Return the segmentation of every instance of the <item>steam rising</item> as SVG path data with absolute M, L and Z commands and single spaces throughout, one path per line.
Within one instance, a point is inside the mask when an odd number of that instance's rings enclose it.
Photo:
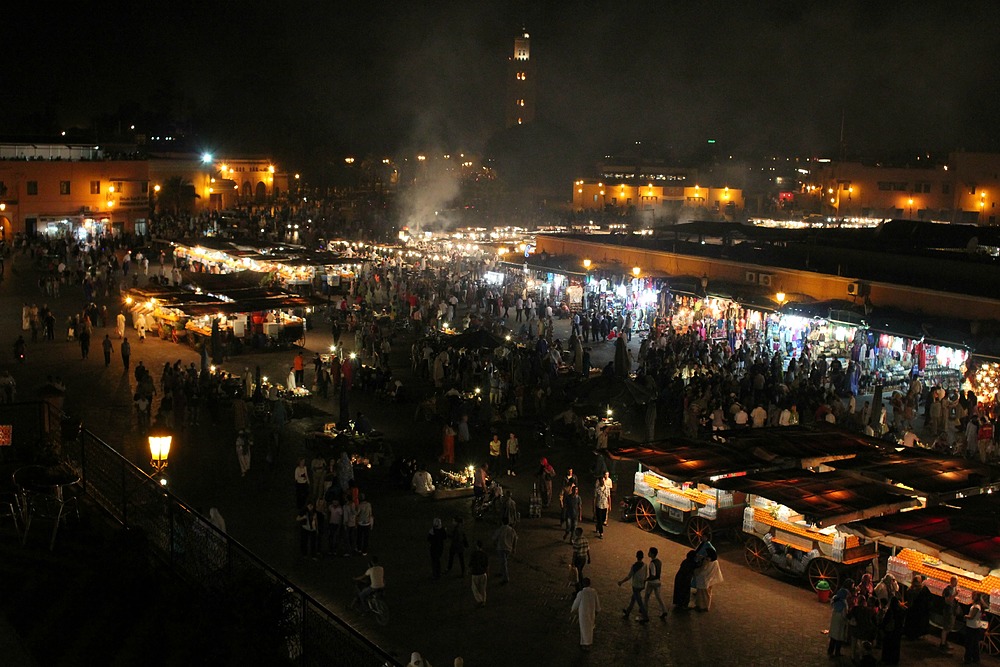
M 460 194 L 459 172 L 453 159 L 432 158 L 428 155 L 425 160 L 416 162 L 407 188 L 400 193 L 400 218 L 401 224 L 409 227 L 411 235 L 425 231 L 442 231 L 456 226 L 458 221 L 456 215 L 449 209 Z M 437 151 L 436 155 L 441 155 L 442 151 Z

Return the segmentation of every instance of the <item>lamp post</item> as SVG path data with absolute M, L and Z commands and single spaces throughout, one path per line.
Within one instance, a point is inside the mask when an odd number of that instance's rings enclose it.
M 914 201 L 912 197 L 909 197 L 908 200 L 909 211 L 908 214 L 908 219 L 912 219 L 912 211 L 913 203 Z
M 151 459 L 151 465 L 155 471 L 156 475 L 161 477 L 160 484 L 165 486 L 167 482 L 165 478 L 162 477 L 164 469 L 168 466 L 168 461 L 169 453 L 172 441 L 172 435 L 168 432 L 159 428 L 155 428 L 148 434 L 148 441 Z
M 703 274 L 701 278 L 701 284 L 703 296 L 707 297 L 707 288 L 709 281 L 707 274 Z
M 636 278 L 639 278 L 641 273 L 641 267 L 635 265 L 632 269 L 633 276 Z

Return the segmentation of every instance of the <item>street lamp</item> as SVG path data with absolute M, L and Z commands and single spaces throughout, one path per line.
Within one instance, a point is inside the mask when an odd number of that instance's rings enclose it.
M 589 259 L 584 259 L 583 261 L 583 265 L 586 270 L 589 271 L 592 263 L 593 262 Z
M 639 277 L 641 272 L 641 268 L 639 266 L 635 266 L 632 268 L 632 272 L 635 278 Z
M 908 203 L 909 209 L 908 218 L 912 219 L 912 209 L 914 200 L 911 196 L 909 199 L 908 197 Z
M 162 475 L 163 471 L 168 466 L 168 458 L 173 436 L 166 431 L 161 429 L 154 429 L 148 436 L 148 441 L 151 458 L 151 465 L 155 470 L 157 475 Z M 161 480 L 161 484 L 166 484 L 165 480 Z
M 782 291 L 780 291 L 776 293 L 776 299 L 779 305 L 779 307 L 783 305 L 786 299 L 786 294 Z
M 701 278 L 701 284 L 702 290 L 704 295 L 707 296 L 707 288 L 709 281 L 707 274 L 703 274 Z

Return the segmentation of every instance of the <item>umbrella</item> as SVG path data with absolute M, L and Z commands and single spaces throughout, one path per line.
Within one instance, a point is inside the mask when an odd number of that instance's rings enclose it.
M 594 406 L 615 405 L 623 407 L 631 407 L 644 404 L 655 397 L 651 392 L 631 379 L 605 375 L 601 375 L 581 382 L 569 391 L 570 395 L 583 403 Z
M 457 349 L 481 349 L 486 348 L 493 349 L 502 345 L 501 341 L 495 336 L 488 331 L 480 328 L 481 329 L 470 329 L 447 340 L 447 344 Z

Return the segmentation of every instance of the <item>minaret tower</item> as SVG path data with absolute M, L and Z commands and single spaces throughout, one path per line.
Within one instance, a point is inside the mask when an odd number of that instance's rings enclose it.
M 536 109 L 535 82 L 535 74 L 530 55 L 530 38 L 528 32 L 522 29 L 521 33 L 514 40 L 513 54 L 509 60 L 508 73 L 507 96 L 505 103 L 506 124 L 508 128 L 529 123 L 535 119 Z

